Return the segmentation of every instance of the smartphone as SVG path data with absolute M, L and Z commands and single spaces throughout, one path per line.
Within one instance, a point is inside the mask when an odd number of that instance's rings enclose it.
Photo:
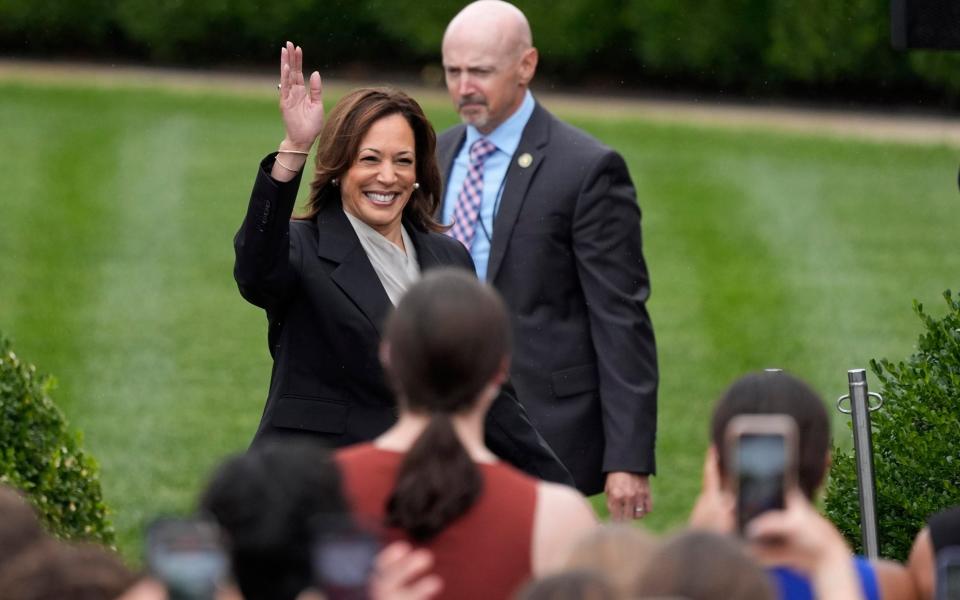
M 766 511 L 785 509 L 786 492 L 796 485 L 797 430 L 794 419 L 786 415 L 772 415 L 740 415 L 731 420 L 726 430 L 726 455 L 730 464 L 730 473 L 736 499 L 736 517 L 738 529 L 742 534 L 746 526 L 752 519 Z
M 949 546 L 941 549 L 936 556 L 936 600 L 960 600 L 960 546 Z
M 148 526 L 146 540 L 147 566 L 152 575 L 162 582 L 167 588 L 170 600 L 213 600 L 217 587 L 223 582 L 228 570 L 228 560 L 220 542 L 220 531 L 216 524 L 202 519 L 189 519 L 164 517 L 154 521 Z
M 312 550 L 312 559 L 314 578 L 317 586 L 328 600 L 366 600 L 369 596 L 369 583 L 381 545 L 377 537 L 364 528 L 357 525 L 347 516 L 329 516 L 323 518 L 317 525 L 317 531 Z

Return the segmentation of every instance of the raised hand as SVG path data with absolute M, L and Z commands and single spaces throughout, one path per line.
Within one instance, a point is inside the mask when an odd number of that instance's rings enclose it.
M 322 85 L 319 73 L 315 71 L 310 75 L 309 82 L 305 82 L 302 70 L 302 49 L 288 41 L 281 51 L 280 70 L 280 94 L 279 105 L 286 132 L 283 147 L 290 150 L 308 151 L 319 134 L 324 120 L 324 112 L 322 100 Z

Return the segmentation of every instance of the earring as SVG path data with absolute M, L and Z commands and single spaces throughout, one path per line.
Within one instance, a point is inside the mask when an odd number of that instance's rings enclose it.
M 414 190 L 418 190 L 420 188 L 420 184 L 417 182 L 415 182 L 412 187 L 413 187 Z
M 332 179 L 331 180 L 331 184 L 336 187 L 339 186 L 339 182 L 338 178 L 334 178 Z

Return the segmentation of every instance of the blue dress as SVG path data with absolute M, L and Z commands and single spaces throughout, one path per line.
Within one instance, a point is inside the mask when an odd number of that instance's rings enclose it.
M 773 577 L 781 600 L 814 600 L 813 591 L 807 577 L 787 567 L 775 567 L 768 570 Z M 865 600 L 880 600 L 880 595 L 876 575 L 872 566 L 867 559 L 857 556 L 853 559 L 861 584 Z

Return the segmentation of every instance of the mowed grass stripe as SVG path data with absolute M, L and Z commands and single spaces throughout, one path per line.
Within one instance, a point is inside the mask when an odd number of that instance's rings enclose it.
M 660 405 L 659 457 L 661 477 L 656 478 L 656 500 L 662 509 L 651 516 L 650 524 L 659 529 L 670 525 L 689 510 L 697 492 L 699 471 L 707 440 L 709 414 L 713 401 L 723 384 L 742 371 L 772 365 L 765 341 L 770 335 L 770 316 L 782 306 L 787 292 L 768 240 L 756 229 L 742 224 L 756 222 L 749 199 L 751 192 L 749 183 L 737 177 L 738 169 L 701 153 L 705 150 L 689 144 L 681 132 L 668 130 L 663 137 L 646 135 L 631 156 L 644 156 L 635 170 L 639 196 L 647 218 L 644 225 L 655 293 L 651 305 L 659 341 L 662 378 L 661 397 L 673 399 Z M 736 164 L 750 157 L 735 146 L 721 150 Z M 657 248 L 664 240 L 669 251 L 658 257 Z
M 6 181 L 0 235 L 0 328 L 14 336 L 19 353 L 62 379 L 56 397 L 104 467 L 103 481 L 127 557 L 139 556 L 140 526 L 151 515 L 190 508 L 210 465 L 247 444 L 260 416 L 270 371 L 264 314 L 241 299 L 232 280 L 232 237 L 243 216 L 256 162 L 283 137 L 273 100 L 129 90 L 90 90 L 0 85 L 0 146 L 18 149 L 0 167 Z M 645 123 L 640 121 L 581 118 L 576 122 L 622 152 L 635 179 L 644 216 L 645 248 L 655 290 L 650 305 L 658 340 L 662 373 L 656 510 L 646 523 L 661 531 L 683 522 L 697 488 L 711 405 L 731 379 L 745 369 L 782 365 L 811 379 L 829 401 L 844 391 L 845 371 L 875 356 L 901 357 L 909 352 L 918 330 L 909 308 L 912 297 L 936 305 L 940 291 L 955 284 L 960 258 L 954 249 L 958 224 L 954 152 L 946 148 L 867 143 Z M 448 106 L 426 106 L 439 130 L 455 120 Z M 841 441 L 849 435 L 836 417 Z
M 90 117 L 93 107 L 90 94 L 71 94 L 64 98 L 21 88 L 3 92 L 4 146 L 12 149 L 3 162 L 5 183 L 4 200 L 4 218 L 0 223 L 6 268 L 16 269 L 19 276 L 4 280 L 2 292 L 11 301 L 4 308 L 42 323 L 61 316 L 76 318 L 76 312 L 57 310 L 81 308 L 89 300 L 82 291 L 92 286 L 89 270 L 102 259 L 112 217 L 112 207 L 105 204 L 105 188 L 116 166 L 109 151 L 116 130 Z M 24 343 L 43 343 L 44 338 L 35 338 Z
M 112 208 L 103 202 L 105 184 L 113 167 L 108 154 L 91 154 L 78 161 L 84 149 L 110 147 L 111 134 L 90 121 L 86 95 L 69 104 L 51 95 L 24 92 L 5 95 L 4 112 L 9 115 L 4 146 L 17 149 L 4 157 L 5 183 L 2 234 L 4 265 L 0 293 L 4 330 L 7 322 L 18 324 L 27 334 L 17 336 L 17 347 L 26 357 L 37 352 L 46 358 L 43 368 L 57 374 L 61 385 L 58 397 L 63 408 L 71 411 L 77 383 L 85 376 L 78 368 L 81 357 L 91 352 L 84 341 L 90 329 L 85 310 L 96 294 L 92 271 L 107 253 L 105 243 L 109 236 Z
M 91 340 L 97 351 L 90 356 L 85 397 L 98 416 L 87 425 L 88 431 L 97 431 L 97 453 L 102 456 L 105 490 L 121 518 L 117 521 L 122 545 L 134 540 L 144 519 L 162 506 L 174 511 L 187 508 L 181 489 L 197 487 L 197 465 L 207 457 L 184 453 L 200 436 L 184 439 L 197 421 L 181 418 L 190 412 L 177 368 L 178 349 L 171 331 L 183 306 L 177 305 L 170 292 L 178 288 L 177 266 L 182 260 L 179 250 L 183 245 L 181 208 L 185 202 L 185 170 L 191 147 L 191 127 L 188 119 L 174 115 L 157 115 L 139 127 L 125 127 L 122 141 L 114 149 L 115 170 L 111 173 L 115 220 L 111 238 L 112 252 L 98 268 L 100 294 L 93 309 L 94 331 Z M 133 472 L 139 473 L 137 479 L 121 475 Z
M 145 521 L 161 512 L 189 512 L 195 504 L 195 496 L 213 465 L 225 454 L 243 448 L 251 436 L 270 370 L 262 343 L 262 313 L 249 310 L 237 294 L 231 276 L 231 238 L 242 214 L 249 182 L 237 179 L 230 136 L 244 131 L 245 111 L 213 111 L 213 103 L 175 102 L 153 108 L 143 125 L 134 122 L 143 118 L 134 106 L 118 111 L 128 134 L 117 154 L 115 197 L 121 202 L 116 229 L 116 254 L 103 265 L 103 294 L 96 318 L 103 323 L 98 336 L 99 354 L 113 358 L 119 368 L 108 381 L 96 381 L 86 393 L 103 397 L 105 407 L 120 406 L 112 424 L 99 427 L 104 448 L 91 447 L 115 462 L 104 461 L 104 486 L 116 509 L 121 547 L 136 549 Z M 239 346 L 231 335 L 245 330 L 252 334 Z M 242 312 L 237 328 L 227 326 L 230 316 Z M 114 476 L 137 471 L 136 479 Z M 135 448 L 126 447 L 134 439 Z
M 20 335 L 16 327 L 9 329 L 16 337 L 23 355 L 49 354 L 41 366 L 58 374 L 62 384 L 56 398 L 87 439 L 86 447 L 102 461 L 105 494 L 116 512 L 121 548 L 136 556 L 143 520 L 160 512 L 187 510 L 194 502 L 195 491 L 211 467 L 224 453 L 242 448 L 252 433 L 269 375 L 260 311 L 248 307 L 237 295 L 230 272 L 232 235 L 241 217 L 250 180 L 236 178 L 238 161 L 248 168 L 251 156 L 231 157 L 231 134 L 248 131 L 244 107 L 221 116 L 210 101 L 161 102 L 126 93 L 115 95 L 67 91 L 50 103 L 47 96 L 18 110 L 21 121 L 46 125 L 49 135 L 31 133 L 23 138 L 56 141 L 63 155 L 37 144 L 37 151 L 46 161 L 23 160 L 13 181 L 36 182 L 33 202 L 18 201 L 17 236 L 4 236 L 19 252 L 17 261 L 3 261 L 27 276 L 11 278 L 21 292 L 17 304 L 22 315 L 13 319 L 41 336 Z M 42 170 L 25 176 L 28 166 L 62 165 L 57 176 Z M 213 403 L 220 408 L 217 424 L 201 418 Z M 251 332 L 239 351 L 229 332 Z M 224 360 L 224 349 L 231 348 L 246 364 Z M 224 327 L 231 312 L 243 316 L 234 320 L 240 328 Z M 252 403 L 238 410 L 245 395 Z

